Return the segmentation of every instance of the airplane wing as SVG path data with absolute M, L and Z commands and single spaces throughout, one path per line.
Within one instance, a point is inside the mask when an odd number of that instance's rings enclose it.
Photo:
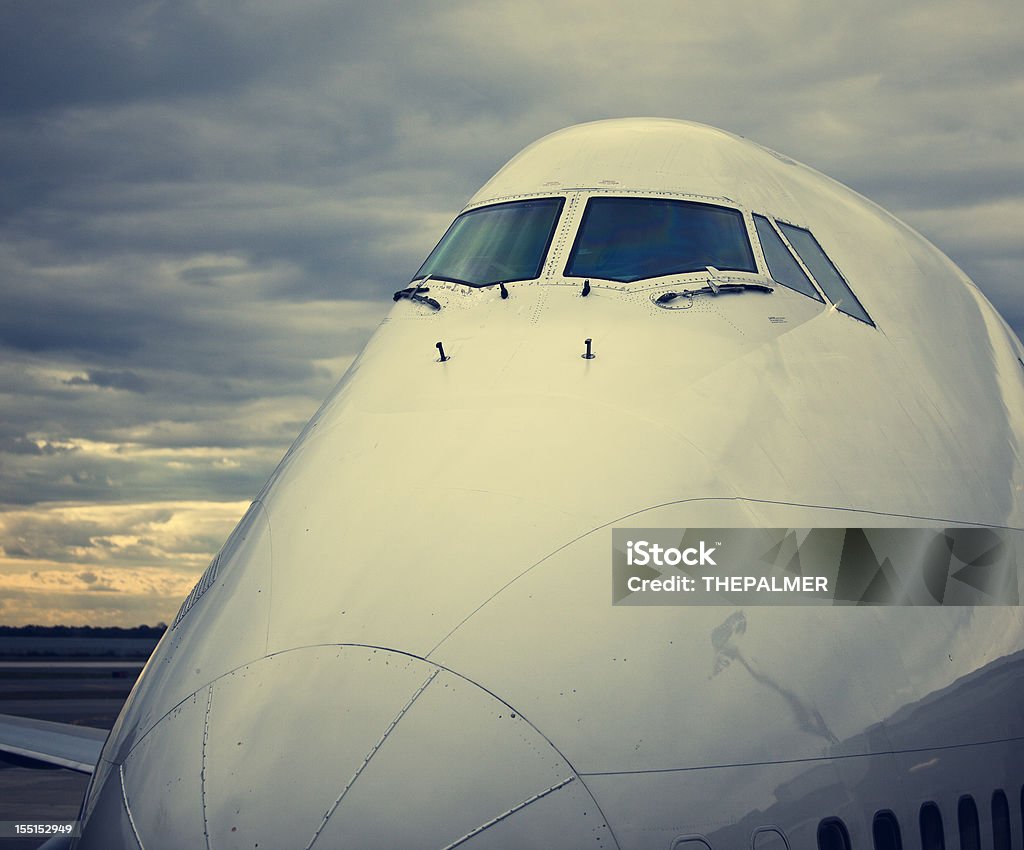
M 108 734 L 108 730 L 0 714 L 0 751 L 12 754 L 35 761 L 56 765 L 89 774 L 93 772 Z

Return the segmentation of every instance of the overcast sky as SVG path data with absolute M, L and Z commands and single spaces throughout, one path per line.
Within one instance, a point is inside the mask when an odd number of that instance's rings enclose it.
M 5 0 L 0 23 L 0 623 L 139 624 L 168 619 L 301 427 L 343 372 L 464 201 L 516 151 L 548 132 L 579 122 L 634 114 L 682 118 L 717 125 L 804 161 L 867 195 L 917 228 L 962 266 L 1021 335 L 1024 327 L 1021 263 L 1024 258 L 1024 20 L 1018 0 L 999 2 L 718 2 L 675 0 L 631 4 L 568 0 L 368 4 L 330 0 L 173 0 Z

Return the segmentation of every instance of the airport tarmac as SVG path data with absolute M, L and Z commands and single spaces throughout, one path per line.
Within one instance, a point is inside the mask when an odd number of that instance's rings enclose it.
M 57 661 L 46 660 L 20 661 L 0 661 L 0 713 L 110 729 L 145 662 L 117 660 Z M 0 822 L 33 822 L 75 819 L 89 779 L 87 775 L 64 769 L 35 769 L 13 764 L 0 758 Z M 0 836 L 0 850 L 33 850 L 44 842 L 37 837 L 23 839 Z

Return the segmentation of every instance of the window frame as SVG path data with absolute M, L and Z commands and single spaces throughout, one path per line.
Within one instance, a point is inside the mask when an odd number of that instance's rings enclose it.
M 826 829 L 837 828 L 838 833 L 842 844 L 842 850 L 851 850 L 851 843 L 848 829 L 842 819 L 836 816 L 831 816 L 821 820 L 818 825 L 816 836 L 816 844 L 817 850 L 824 850 L 822 843 L 822 834 Z
M 830 304 L 839 312 L 873 328 L 878 327 L 871 315 L 855 293 L 844 275 L 809 227 L 801 226 L 780 218 L 773 218 L 777 230 L 792 254 L 797 258 L 805 271 Z M 807 234 L 821 256 L 837 277 L 845 290 L 864 314 L 864 318 L 844 308 L 841 301 L 835 301 L 829 293 L 829 287 L 824 286 L 822 282 L 813 272 L 806 259 L 794 245 L 786 231 L 786 227 Z
M 674 195 L 666 193 L 637 191 L 627 193 L 601 192 L 585 195 L 582 208 L 572 234 L 572 241 L 561 269 L 561 276 L 565 279 L 593 279 L 607 281 L 617 286 L 632 287 L 651 284 L 660 279 L 679 276 L 707 274 L 706 267 L 684 271 L 671 271 L 626 281 L 603 277 L 592 273 L 570 273 L 570 268 L 580 244 L 593 202 L 628 199 L 686 205 L 727 211 L 738 216 L 749 254 L 750 268 L 744 269 L 717 267 L 722 272 L 757 275 L 762 273 L 757 255 L 760 245 L 754 230 L 750 211 L 717 198 L 696 198 L 692 196 Z
M 784 831 L 779 827 L 772 825 L 764 825 L 754 829 L 751 834 L 750 839 L 750 846 L 751 850 L 757 850 L 757 841 L 760 836 L 764 835 L 773 834 L 782 840 L 783 847 L 787 850 L 791 850 L 791 845 Z
M 990 809 L 992 824 L 992 834 L 993 850 L 1012 850 L 1013 844 L 1013 832 L 1008 798 L 1002 788 L 1000 788 L 993 791 L 990 803 Z M 997 804 L 1001 806 L 1002 810 L 999 814 L 1004 817 L 1005 828 L 997 831 Z M 1005 837 L 1005 843 L 1000 842 L 1001 837 Z
M 824 304 L 828 303 L 819 286 L 801 259 L 781 233 L 778 222 L 766 214 L 751 212 L 751 220 L 758 247 L 764 262 L 766 275 L 772 280 L 784 287 L 819 303 Z M 779 239 L 779 243 L 807 281 L 814 295 L 804 292 L 774 276 L 765 249 L 765 242 L 757 225 L 758 219 L 764 220 L 770 231 Z
M 876 812 L 872 819 L 872 842 L 873 850 L 903 850 L 902 835 L 898 817 L 892 810 L 884 809 Z M 893 848 L 880 848 L 877 833 L 878 825 L 883 822 L 888 823 L 891 827 L 895 839 Z
M 940 808 L 934 801 L 927 801 L 921 805 L 919 812 L 919 834 L 921 846 L 921 850 L 946 850 L 944 825 Z M 925 819 L 927 814 L 930 818 L 932 812 L 934 812 L 935 818 L 935 823 L 938 828 L 938 847 L 934 848 L 925 844 Z
M 959 798 L 957 808 L 957 822 L 959 845 L 960 850 L 982 850 L 981 843 L 981 827 L 979 814 L 977 806 L 972 796 L 967 793 Z
M 450 282 L 476 289 L 483 289 L 505 283 L 537 280 L 542 277 L 551 255 L 552 245 L 559 230 L 564 224 L 563 217 L 565 212 L 567 199 L 565 195 L 550 195 L 546 194 L 534 197 L 516 198 L 489 203 L 483 203 L 463 209 L 454 219 L 420 265 L 410 280 L 411 283 L 433 277 L 434 273 L 420 274 L 436 251 L 452 232 L 460 220 L 468 216 L 487 210 L 545 201 L 558 201 L 551 226 L 542 250 L 535 274 L 529 277 L 509 278 L 487 283 L 479 284 L 438 274 L 436 279 Z

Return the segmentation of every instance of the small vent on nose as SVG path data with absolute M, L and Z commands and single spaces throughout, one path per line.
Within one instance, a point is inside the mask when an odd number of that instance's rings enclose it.
M 212 560 L 180 608 L 170 628 L 174 629 L 189 611 L 216 581 L 222 564 L 229 571 L 239 549 L 253 529 L 261 507 L 258 501 L 250 504 L 249 508 L 218 553 Z
M 171 626 L 172 630 L 176 626 L 198 600 L 216 580 L 221 556 L 219 552 L 209 564 L 197 583 L 183 603 Z

